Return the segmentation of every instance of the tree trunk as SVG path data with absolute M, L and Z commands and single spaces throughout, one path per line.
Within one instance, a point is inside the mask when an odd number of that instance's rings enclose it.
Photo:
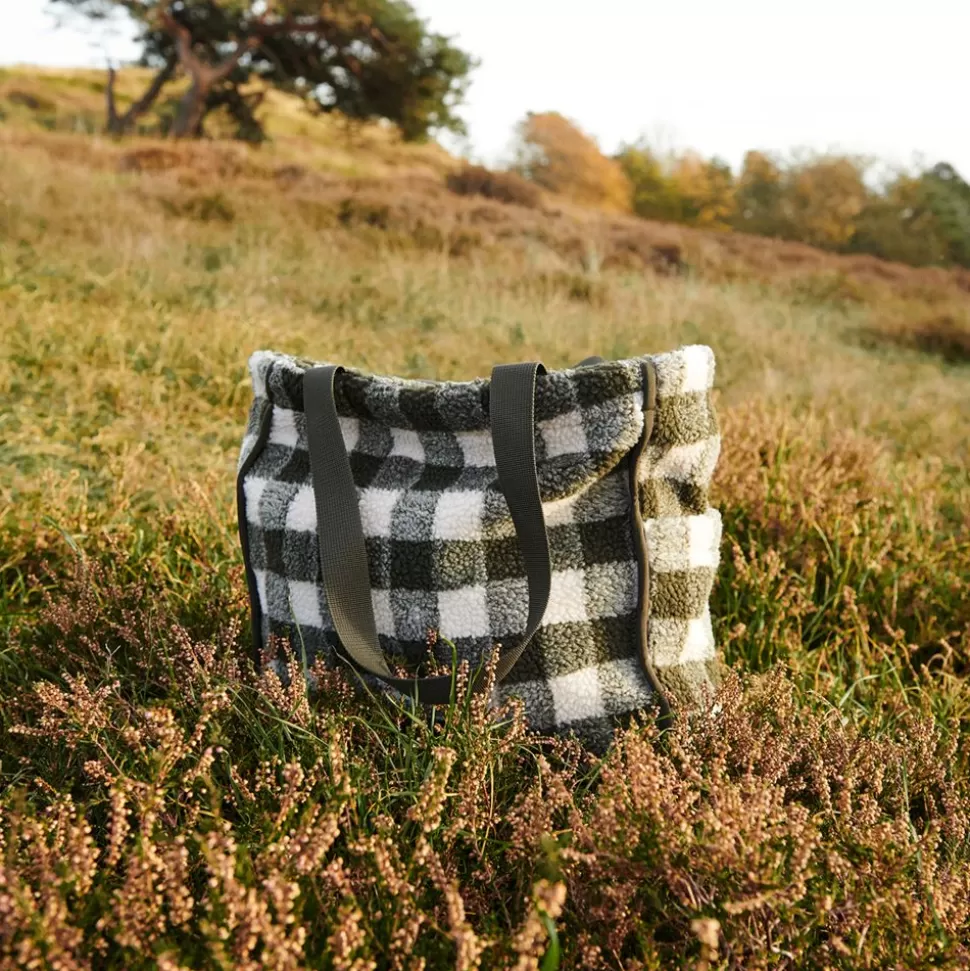
M 106 88 L 106 98 L 107 116 L 105 128 L 106 133 L 120 135 L 125 133 L 141 115 L 145 113 L 156 101 L 162 89 L 174 75 L 177 64 L 176 60 L 169 60 L 157 73 L 141 98 L 132 104 L 123 115 L 118 115 L 114 89 L 117 74 L 112 66 L 108 70 L 108 82 Z
M 201 75 L 193 75 L 189 89 L 180 103 L 171 133 L 173 137 L 180 138 L 200 135 L 202 127 L 202 121 L 206 112 L 207 104 L 213 82 Z
M 106 97 L 106 115 L 105 132 L 113 134 L 119 133 L 119 117 L 117 113 L 114 89 L 116 77 L 115 69 L 109 65 L 108 70 L 108 78 L 105 91 Z
M 223 61 L 215 65 L 206 64 L 194 51 L 191 31 L 175 20 L 167 9 L 162 15 L 162 22 L 166 30 L 174 37 L 180 63 L 191 78 L 190 88 L 182 100 L 171 134 L 176 138 L 199 136 L 202 132 L 202 123 L 207 110 L 210 95 L 216 85 L 229 76 L 246 53 L 259 46 L 260 38 L 255 36 L 239 41 L 235 51 Z
M 255 113 L 264 98 L 264 92 L 258 91 L 244 96 L 235 85 L 223 85 L 214 91 L 209 99 L 208 109 L 213 110 L 224 106 L 238 126 L 234 138 L 254 144 L 259 144 L 265 141 L 266 136 Z

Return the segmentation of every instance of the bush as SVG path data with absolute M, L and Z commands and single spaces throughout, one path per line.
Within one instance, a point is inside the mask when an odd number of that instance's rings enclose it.
M 523 206 L 527 208 L 537 208 L 541 199 L 541 193 L 539 189 L 514 172 L 493 171 L 483 166 L 475 165 L 466 165 L 460 170 L 449 174 L 446 180 L 447 188 L 458 195 L 469 196 L 481 196 L 504 203 Z
M 123 154 L 118 160 L 117 167 L 120 172 L 153 172 L 166 171 L 183 165 L 185 161 L 182 155 L 175 151 L 170 149 L 153 146 L 134 149 Z
M 235 218 L 235 211 L 230 201 L 220 192 L 191 195 L 185 198 L 179 198 L 173 199 L 162 197 L 160 203 L 163 209 L 168 215 L 193 219 L 203 222 L 213 222 L 232 223 Z
M 950 363 L 970 363 L 970 322 L 964 314 L 944 312 L 915 321 L 904 318 L 878 321 L 875 330 L 878 336 L 895 344 L 938 356 Z
M 631 208 L 631 185 L 619 163 L 603 155 L 595 141 L 562 115 L 554 112 L 528 114 L 518 127 L 515 169 L 522 175 L 538 185 L 580 204 L 614 212 L 629 212 Z

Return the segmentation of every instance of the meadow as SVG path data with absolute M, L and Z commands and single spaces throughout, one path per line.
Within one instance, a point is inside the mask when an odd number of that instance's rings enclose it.
M 967 968 L 970 964 L 970 289 L 966 272 L 908 268 L 728 234 L 708 234 L 587 213 L 546 198 L 530 210 L 446 190 L 443 177 L 455 164 L 428 149 L 407 157 L 377 133 L 310 145 L 300 131 L 262 148 L 125 141 L 5 124 L 0 141 L 0 968 L 353 969 Z M 309 697 L 300 671 L 288 686 L 253 669 L 234 504 L 234 469 L 250 397 L 246 357 L 264 347 L 384 372 L 449 380 L 486 375 L 495 361 L 540 359 L 552 369 L 594 354 L 621 358 L 696 342 L 714 347 L 724 447 L 714 490 L 727 533 L 712 609 L 726 667 L 717 716 L 682 717 L 663 737 L 648 723 L 627 731 L 601 762 L 568 743 L 533 738 L 514 709 L 497 721 L 465 696 L 438 726 L 353 691 L 343 675 L 319 672 L 320 696 Z

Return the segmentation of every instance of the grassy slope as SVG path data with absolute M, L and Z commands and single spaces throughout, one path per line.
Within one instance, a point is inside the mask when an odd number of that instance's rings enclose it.
M 349 127 L 334 116 L 312 116 L 298 99 L 268 89 L 260 112 L 267 119 L 266 130 L 272 141 L 261 155 L 345 175 L 385 175 L 403 171 L 436 175 L 455 167 L 455 160 L 436 144 L 402 145 L 395 128 L 375 125 Z M 28 67 L 0 68 L 0 118 L 20 131 L 100 132 L 104 123 L 106 72 L 87 69 L 44 69 Z M 116 98 L 120 114 L 147 88 L 153 74 L 145 69 L 127 68 L 117 73 Z M 169 115 L 186 82 L 174 81 L 152 110 L 139 120 L 139 128 L 148 135 L 157 132 L 161 116 Z M 211 121 L 212 132 L 229 134 L 228 122 L 217 113 Z
M 862 274 L 799 249 L 643 228 L 653 246 L 676 240 L 692 270 L 668 276 L 618 256 L 631 225 L 559 208 L 530 212 L 447 196 L 430 177 L 448 165 L 403 156 L 369 131 L 332 167 L 326 140 L 274 145 L 270 151 L 107 142 L 9 125 L 0 134 L 0 556 L 4 614 L 0 656 L 0 966 L 158 967 L 410 967 L 538 967 L 598 967 L 964 967 L 970 945 L 970 796 L 966 667 L 970 643 L 970 440 L 966 418 L 970 373 L 957 348 L 938 355 L 920 334 L 965 324 L 967 299 L 960 276 L 875 267 Z M 594 353 L 618 356 L 692 341 L 713 345 L 726 446 L 716 487 L 728 534 L 713 609 L 727 658 L 746 683 L 726 686 L 721 719 L 682 725 L 666 743 L 632 732 L 602 768 L 495 727 L 474 710 L 435 733 L 348 697 L 337 682 L 319 709 L 247 669 L 243 592 L 234 527 L 232 472 L 249 396 L 244 358 L 265 346 L 387 372 L 453 379 L 486 373 L 494 360 L 540 357 L 552 368 Z

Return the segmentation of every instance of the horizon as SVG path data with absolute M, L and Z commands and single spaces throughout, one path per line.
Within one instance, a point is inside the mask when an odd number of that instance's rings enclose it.
M 650 10 L 632 0 L 601 0 L 594 23 L 577 0 L 556 3 L 554 42 L 536 50 L 535 37 L 549 36 L 550 3 L 514 4 L 509 0 L 496 0 L 487 8 L 459 6 L 452 0 L 415 0 L 411 5 L 434 32 L 444 33 L 479 60 L 460 113 L 470 132 L 465 140 L 446 135 L 439 139 L 449 150 L 494 167 L 507 161 L 516 123 L 529 111 L 557 111 L 574 121 L 610 154 L 644 136 L 659 151 L 695 151 L 707 158 L 718 156 L 738 171 L 746 151 L 755 149 L 786 157 L 800 150 L 870 157 L 881 166 L 906 169 L 946 161 L 970 179 L 970 127 L 955 123 L 960 116 L 962 40 L 970 31 L 970 6 L 951 0 L 924 2 L 917 20 L 897 8 L 888 11 L 873 0 L 823 0 L 810 18 L 778 10 L 763 0 L 740 0 L 729 14 L 709 0 L 698 0 L 689 8 Z M 139 51 L 122 19 L 101 27 L 43 0 L 22 1 L 0 42 L 0 65 L 25 64 L 48 67 L 105 67 L 109 60 L 130 64 Z M 611 51 L 609 73 L 587 57 L 590 49 Z M 801 44 L 787 48 L 773 43 L 778 36 L 790 37 L 797 29 Z M 649 43 L 657 35 L 687 38 L 685 45 Z M 649 105 L 638 118 L 627 104 L 640 99 Z M 65 26 L 54 27 L 58 13 Z

